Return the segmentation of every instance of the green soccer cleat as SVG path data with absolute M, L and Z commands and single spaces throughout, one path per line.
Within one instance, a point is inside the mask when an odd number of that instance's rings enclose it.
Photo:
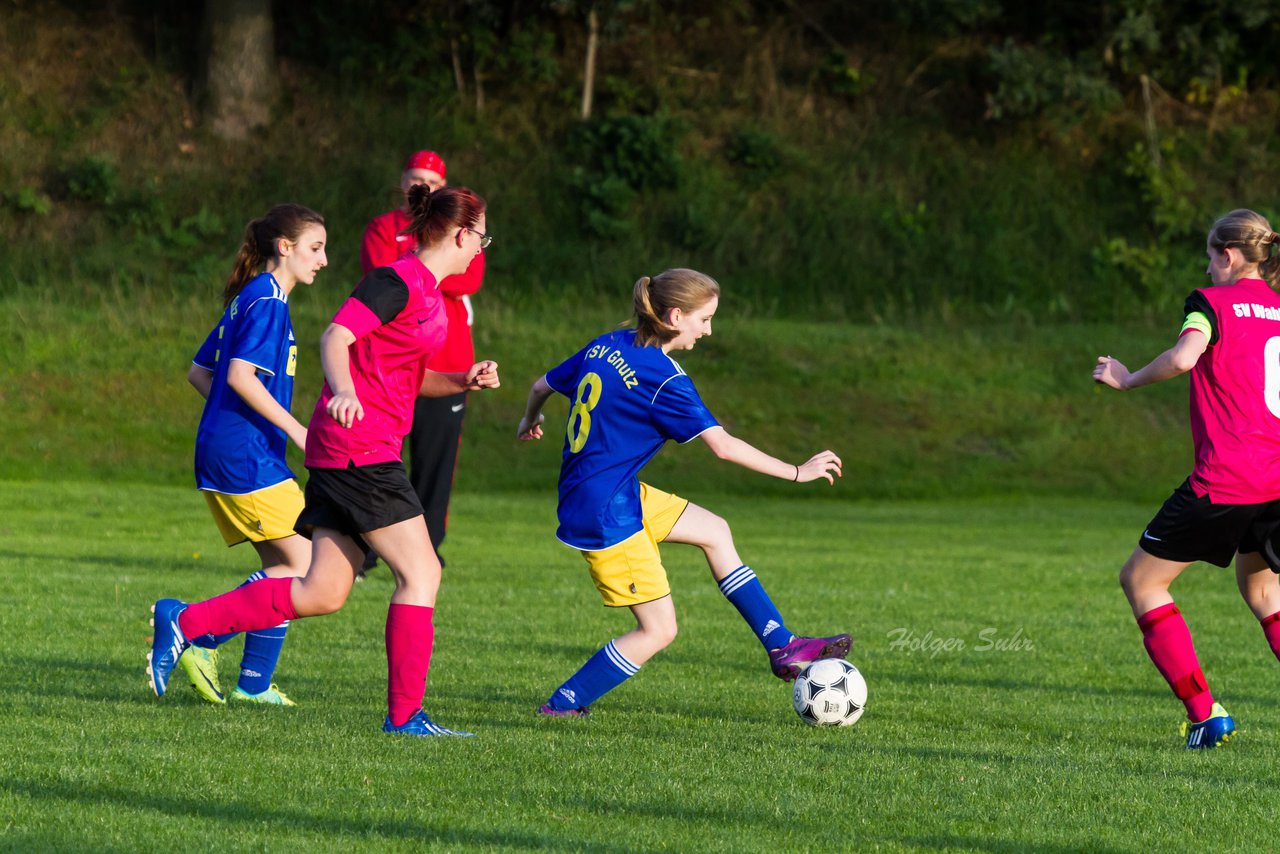
M 1212 749 L 1224 744 L 1233 737 L 1236 728 L 1232 717 L 1220 704 L 1214 703 L 1209 717 L 1198 723 L 1183 721 L 1180 728 L 1180 734 L 1186 738 L 1186 749 Z
M 227 701 L 221 689 L 217 669 L 218 653 L 216 649 L 209 649 L 193 645 L 183 652 L 178 662 L 185 672 L 193 688 L 202 699 L 215 704 L 223 704 Z
M 269 705 L 288 706 L 292 707 L 298 705 L 277 688 L 273 682 L 269 688 L 258 694 L 249 694 L 238 686 L 234 690 L 231 695 L 232 699 Z

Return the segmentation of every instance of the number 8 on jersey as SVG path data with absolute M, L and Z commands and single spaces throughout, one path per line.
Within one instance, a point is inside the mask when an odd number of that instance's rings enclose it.
M 570 452 L 577 453 L 583 448 L 588 438 L 591 426 L 591 412 L 599 403 L 603 386 L 601 378 L 595 372 L 590 372 L 583 376 L 578 386 L 566 426 L 566 433 Z

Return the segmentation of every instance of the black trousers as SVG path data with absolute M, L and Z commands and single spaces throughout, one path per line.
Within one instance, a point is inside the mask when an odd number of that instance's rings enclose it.
M 420 398 L 416 401 L 413 424 L 409 434 L 408 463 L 410 481 L 423 506 L 425 519 L 434 548 L 438 554 L 446 533 L 448 507 L 455 473 L 466 405 L 466 392 L 442 398 Z

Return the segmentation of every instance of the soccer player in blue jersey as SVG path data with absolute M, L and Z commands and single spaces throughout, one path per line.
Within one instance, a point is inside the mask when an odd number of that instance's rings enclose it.
M 585 716 L 591 703 L 635 674 L 643 663 L 672 642 L 677 630 L 675 609 L 657 545 L 661 542 L 685 543 L 701 547 L 724 596 L 735 606 L 767 651 L 774 674 L 789 683 L 812 661 L 846 655 L 852 642 L 848 634 L 817 638 L 794 636 L 751 568 L 740 560 L 728 523 L 705 509 L 641 482 L 637 474 L 669 438 L 683 444 L 700 437 L 718 457 L 760 473 L 799 483 L 823 478 L 832 484 L 842 473 L 842 461 L 828 449 L 797 465 L 782 461 L 729 434 L 705 407 L 690 379 L 669 353 L 693 348 L 698 339 L 710 334 L 720 290 L 717 281 L 691 269 L 671 269 L 653 278 L 643 277 L 634 286 L 635 327 L 599 336 L 533 384 L 518 432 L 520 441 L 542 438 L 543 406 L 553 392 L 571 399 L 559 482 L 558 539 L 583 553 L 605 605 L 631 608 L 637 626 L 599 650 L 539 708 L 542 715 Z
M 251 541 L 262 565 L 245 583 L 253 583 L 267 577 L 304 576 L 310 561 L 310 543 L 293 529 L 304 505 L 303 494 L 285 460 L 287 442 L 304 450 L 308 431 L 291 414 L 297 350 L 288 304 L 289 295 L 298 283 L 311 284 L 319 270 L 327 265 L 325 220 L 316 212 L 297 204 L 282 204 L 248 224 L 224 293 L 224 312 L 194 358 L 187 380 L 207 399 L 197 433 L 195 456 L 196 481 L 228 546 Z M 276 705 L 296 705 L 272 681 L 289 623 L 246 633 L 239 680 L 232 698 Z M 197 637 L 179 660 L 198 694 L 212 703 L 226 702 L 217 675 L 217 647 L 235 635 Z

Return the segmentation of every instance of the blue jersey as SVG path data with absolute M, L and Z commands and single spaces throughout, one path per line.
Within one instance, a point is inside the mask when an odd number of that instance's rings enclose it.
M 285 432 L 251 409 L 227 383 L 229 363 L 233 360 L 245 361 L 257 368 L 257 376 L 271 395 L 285 410 L 291 409 L 297 351 L 286 295 L 270 274 L 264 272 L 247 283 L 225 311 L 217 326 L 212 330 L 194 358 L 194 364 L 213 372 L 213 381 L 196 436 L 195 470 L 198 489 L 236 495 L 252 493 L 294 478 L 284 459 L 288 440 Z
M 616 544 L 643 530 L 638 473 L 669 438 L 684 444 L 718 424 L 700 398 L 691 380 L 673 359 L 656 346 L 636 346 L 634 330 L 619 330 L 599 337 L 545 375 L 548 386 L 571 399 L 559 485 L 558 538 L 569 546 L 594 552 Z

